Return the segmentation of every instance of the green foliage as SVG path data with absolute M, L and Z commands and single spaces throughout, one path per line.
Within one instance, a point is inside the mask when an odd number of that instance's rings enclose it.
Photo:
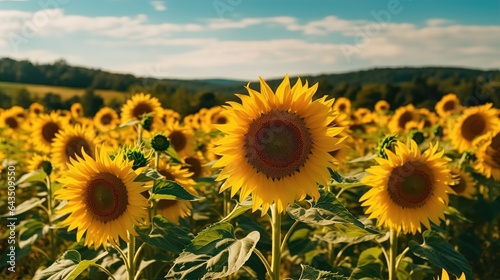
M 299 280 L 330 280 L 343 279 L 347 279 L 349 278 L 343 276 L 336 273 L 329 272 L 316 269 L 310 266 L 305 265 L 301 265 L 302 269 L 302 272 L 300 276 Z
M 151 191 L 152 193 L 150 199 L 162 199 L 177 200 L 177 199 L 194 201 L 195 200 L 200 200 L 201 198 L 195 196 L 190 193 L 184 189 L 181 185 L 174 181 L 162 179 L 157 179 L 154 183 L 153 187 Z
M 154 216 L 150 228 L 141 228 L 137 231 L 140 240 L 154 247 L 178 254 L 182 252 L 186 245 L 188 245 L 192 238 L 191 235 L 187 229 L 178 226 L 170 222 L 164 218 L 160 215 Z
M 417 256 L 426 260 L 435 266 L 440 267 L 457 276 L 460 276 L 464 272 L 468 280 L 473 278 L 472 269 L 463 255 L 458 252 L 442 237 L 436 232 L 428 230 L 423 233 L 424 242 L 421 245 L 414 241 L 410 241 L 409 244 L 410 251 Z
M 251 232 L 242 239 L 237 239 L 234 235 L 234 229 L 232 225 L 228 223 L 218 223 L 209 227 L 198 234 L 175 261 L 171 269 L 168 273 L 166 277 L 172 277 L 176 279 L 216 279 L 228 276 L 238 271 L 250 257 L 260 237 L 259 232 L 255 231 Z

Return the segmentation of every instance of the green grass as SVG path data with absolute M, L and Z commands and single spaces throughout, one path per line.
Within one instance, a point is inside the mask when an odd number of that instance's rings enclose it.
M 82 96 L 86 90 L 82 88 L 75 88 L 55 86 L 45 85 L 26 84 L 20 83 L 0 82 L 0 89 L 11 96 L 13 96 L 19 92 L 23 88 L 27 89 L 30 93 L 32 98 L 36 97 L 42 98 L 46 94 L 50 92 L 56 94 L 60 95 L 63 101 L 68 99 L 74 96 Z M 122 101 L 127 97 L 126 92 L 122 92 L 113 90 L 101 90 L 97 89 L 99 90 L 95 90 L 95 94 L 100 96 L 104 98 L 105 103 L 109 103 L 110 100 L 115 99 Z

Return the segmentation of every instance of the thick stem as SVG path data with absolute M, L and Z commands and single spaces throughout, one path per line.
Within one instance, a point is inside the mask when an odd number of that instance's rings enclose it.
M 158 170 L 159 166 L 159 159 L 160 153 L 156 151 L 154 153 L 155 158 L 154 159 L 154 166 L 155 170 Z
M 51 260 L 55 260 L 56 255 L 55 250 L 55 240 L 54 231 L 52 227 L 53 204 L 53 194 L 51 184 L 50 176 L 48 175 L 47 174 L 46 181 L 47 190 L 48 192 L 47 196 L 48 204 L 48 212 L 49 236 L 50 234 Z
M 131 235 L 133 234 L 128 233 L 129 240 L 128 245 L 128 260 L 127 260 L 129 265 L 128 276 L 128 280 L 134 280 L 135 276 L 135 267 L 136 267 L 134 262 L 135 252 L 135 236 Z
M 272 232 L 272 250 L 271 269 L 272 271 L 271 276 L 271 280 L 279 280 L 281 260 L 281 215 L 278 211 L 277 207 L 274 203 L 271 207 L 272 216 L 271 220 Z
M 397 231 L 391 228 L 390 233 L 390 240 L 389 261 L 388 267 L 389 271 L 389 280 L 396 280 L 396 273 L 397 271 L 396 262 L 398 242 L 397 237 Z
M 142 124 L 138 123 L 140 124 L 137 124 L 137 134 L 138 132 L 137 144 L 139 147 L 142 143 Z

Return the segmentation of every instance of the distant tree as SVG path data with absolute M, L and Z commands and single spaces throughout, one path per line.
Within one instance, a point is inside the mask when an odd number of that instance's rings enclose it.
M 14 94 L 14 99 L 13 103 L 14 105 L 18 105 L 24 108 L 28 108 L 32 102 L 31 96 L 29 91 L 25 88 L 23 88 L 19 90 L 15 96 Z
M 104 106 L 104 99 L 100 96 L 96 95 L 93 89 L 92 88 L 88 88 L 83 95 L 80 100 L 84 110 L 85 116 L 94 116 L 97 111 Z
M 63 102 L 63 105 L 65 109 L 70 109 L 72 105 L 72 104 L 76 103 L 80 103 L 81 101 L 79 96 L 74 95 L 73 97 L 72 95 L 72 97 L 68 99 Z
M 64 109 L 64 108 L 61 97 L 59 94 L 51 93 L 53 92 L 47 92 L 42 98 L 41 100 L 42 106 L 43 104 L 47 111 L 54 110 Z
M 12 105 L 12 98 L 8 95 L 2 90 L 0 88 L 0 107 L 3 108 L 10 108 Z

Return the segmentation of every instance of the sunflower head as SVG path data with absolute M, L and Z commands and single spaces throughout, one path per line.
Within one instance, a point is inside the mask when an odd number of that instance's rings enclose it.
M 326 185 L 329 178 L 328 167 L 333 168 L 333 157 L 328 153 L 340 148 L 340 139 L 336 136 L 342 131 L 342 127 L 329 127 L 337 115 L 332 111 L 333 100 L 326 100 L 326 96 L 312 102 L 312 98 L 317 89 L 317 84 L 309 88 L 307 81 L 304 85 L 299 78 L 296 84 L 291 86 L 287 75 L 274 93 L 264 80 L 260 79 L 260 93 L 247 86 L 248 95 L 237 95 L 243 103 L 229 102 L 226 111 L 228 123 L 216 126 L 227 135 L 218 142 L 214 152 L 222 157 L 214 164 L 214 168 L 223 167 L 217 180 L 225 180 L 221 187 L 221 192 L 230 188 L 232 197 L 239 189 L 241 201 L 252 194 L 254 212 L 262 205 L 262 216 L 266 213 L 271 204 L 275 203 L 279 212 L 283 212 L 287 205 L 310 195 L 315 198 L 319 197 L 317 183 Z
M 71 115 L 73 118 L 77 119 L 83 116 L 84 112 L 83 107 L 80 103 L 73 103 L 70 109 Z
M 112 108 L 108 107 L 104 107 L 99 110 L 95 115 L 93 119 L 95 127 L 101 131 L 105 132 L 113 129 L 117 126 L 119 122 L 119 118 L 117 113 Z
M 159 101 L 156 97 L 151 97 L 151 94 L 137 93 L 123 105 L 121 109 L 121 114 L 122 122 L 133 120 L 142 120 L 143 115 L 148 114 L 152 114 L 154 117 L 153 123 L 157 119 L 161 112 L 161 105 Z
M 397 109 L 389 122 L 388 126 L 392 133 L 396 133 L 404 131 L 408 122 L 415 120 L 417 120 L 418 116 L 418 114 L 416 110 L 412 104 L 411 104 L 404 106 Z
M 440 117 L 448 117 L 453 114 L 456 114 L 460 112 L 462 108 L 460 102 L 460 101 L 457 96 L 453 93 L 449 93 L 441 98 L 441 99 L 435 106 L 435 110 Z
M 375 107 L 375 111 L 378 113 L 385 113 L 390 109 L 390 105 L 387 101 L 383 100 L 380 100 L 376 102 Z
M 158 133 L 154 135 L 151 140 L 151 145 L 153 149 L 157 152 L 161 152 L 165 151 L 169 148 L 170 144 L 170 142 L 168 138 L 163 134 L 162 133 Z
M 141 120 L 141 124 L 144 129 L 148 131 L 150 131 L 152 126 L 154 117 L 154 113 L 146 113 L 148 114 L 143 114 Z
M 446 167 L 448 160 L 443 157 L 444 151 L 437 152 L 438 147 L 431 144 L 429 149 L 422 153 L 415 142 L 411 141 L 410 147 L 400 142 L 396 143 L 395 152 L 386 149 L 388 159 L 376 158 L 379 165 L 373 166 L 366 170 L 370 174 L 361 181 L 372 188 L 361 197 L 362 206 L 369 206 L 366 212 L 370 214 L 369 218 L 377 218 L 377 224 L 402 232 L 414 234 L 421 231 L 421 223 L 430 230 L 430 221 L 439 224 L 439 220 L 444 218 L 444 212 L 448 203 L 448 193 L 454 193 L 448 185 L 451 179 L 450 170 Z
M 458 168 L 454 167 L 450 167 L 451 172 L 453 180 L 449 184 L 453 190 L 456 195 L 464 197 L 470 199 L 472 199 L 475 192 L 475 184 L 474 180 L 471 175 L 467 172 Z
M 388 158 L 386 152 L 387 149 L 393 152 L 395 147 L 394 146 L 397 142 L 397 135 L 387 135 L 385 138 L 380 141 L 379 142 L 377 147 L 376 150 L 378 157 L 386 159 Z
M 53 154 L 52 157 L 57 165 L 63 170 L 67 169 L 67 165 L 70 161 L 70 159 L 76 159 L 83 156 L 83 152 L 93 158 L 95 146 L 94 137 L 95 133 L 93 129 L 79 125 L 75 126 L 67 126 L 57 133 L 51 145 Z
M 28 163 L 28 171 L 32 172 L 37 170 L 41 170 L 45 172 L 48 175 L 52 174 L 51 173 L 53 168 L 49 158 L 48 157 L 44 155 L 34 154 L 30 161 Z
M 69 213 L 70 215 L 62 222 L 62 226 L 68 226 L 68 232 L 77 228 L 77 241 L 80 241 L 86 232 L 84 246 L 92 246 L 96 249 L 103 245 L 105 249 L 108 242 L 117 245 L 120 238 L 128 242 L 128 233 L 136 235 L 135 226 L 143 223 L 147 215 L 149 205 L 146 198 L 140 194 L 148 189 L 134 179 L 139 175 L 132 168 L 132 162 L 120 154 L 111 159 L 103 148 L 95 152 L 95 159 L 83 152 L 82 157 L 70 160 L 69 169 L 59 181 L 63 184 L 63 188 L 55 192 L 55 198 L 61 200 L 67 200 L 67 204 L 58 212 L 62 214 Z
M 351 102 L 348 98 L 342 97 L 340 97 L 336 99 L 333 105 L 334 110 L 336 110 L 341 113 L 348 115 L 350 114 L 351 110 Z
M 37 115 L 43 113 L 45 108 L 44 107 L 42 104 L 35 102 L 30 105 L 29 110 L 30 112 Z
M 142 146 L 124 146 L 118 154 L 112 155 L 112 159 L 113 158 L 120 155 L 124 157 L 126 159 L 132 162 L 133 163 L 132 167 L 134 171 L 140 168 L 148 166 L 151 160 L 152 156 L 152 152 L 145 154 L 143 150 Z
M 463 111 L 463 116 L 459 118 L 454 128 L 452 135 L 452 141 L 456 149 L 461 153 L 474 147 L 473 142 L 474 140 L 490 131 L 492 131 L 500 127 L 500 121 L 496 116 L 497 110 L 491 107 L 494 105 L 490 103 L 484 105 L 468 108 Z
M 500 129 L 492 131 L 474 141 L 474 146 L 480 147 L 476 155 L 476 159 L 474 167 L 478 172 L 484 175 L 488 178 L 494 177 L 492 178 L 500 182 Z
M 39 150 L 51 150 L 51 145 L 56 138 L 56 134 L 60 132 L 67 123 L 66 123 L 65 119 L 59 117 L 56 113 L 52 112 L 52 113 L 45 115 L 46 114 L 39 115 L 33 125 L 32 130 L 32 138 L 34 141 L 35 147 Z

